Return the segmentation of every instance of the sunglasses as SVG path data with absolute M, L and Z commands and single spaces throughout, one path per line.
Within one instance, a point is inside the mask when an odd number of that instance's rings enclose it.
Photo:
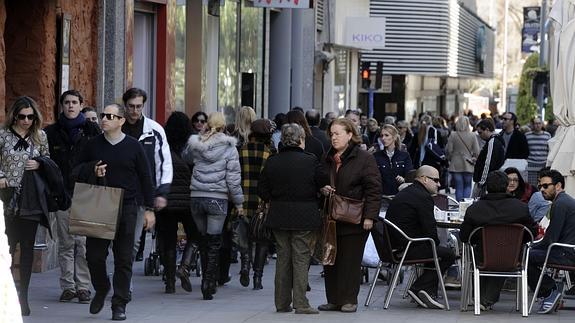
M 18 120 L 23 120 L 27 119 L 31 121 L 32 121 L 36 119 L 36 116 L 33 114 L 27 114 L 29 115 L 22 114 L 18 114 L 17 117 Z
M 206 120 L 202 119 L 199 119 L 195 121 L 198 123 L 202 123 L 202 124 L 206 123 Z
M 440 180 L 440 178 L 435 178 L 427 176 L 423 176 L 433 181 L 437 184 L 439 184 Z
M 110 120 L 119 119 L 123 118 L 123 117 L 110 113 L 101 113 L 100 116 L 101 119 L 106 119 Z
M 556 185 L 553 183 L 542 183 L 544 184 L 540 184 L 537 186 L 540 191 L 542 188 L 546 190 L 549 186 Z

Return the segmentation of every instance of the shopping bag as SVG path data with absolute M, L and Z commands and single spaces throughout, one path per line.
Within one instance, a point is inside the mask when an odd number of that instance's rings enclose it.
M 336 221 L 328 217 L 324 223 L 323 236 L 323 248 L 322 265 L 333 265 L 335 264 L 337 249 L 337 240 L 336 225 Z
M 75 184 L 70 212 L 69 233 L 71 234 L 101 239 L 114 240 L 122 208 L 124 190 L 120 188 L 80 183 Z

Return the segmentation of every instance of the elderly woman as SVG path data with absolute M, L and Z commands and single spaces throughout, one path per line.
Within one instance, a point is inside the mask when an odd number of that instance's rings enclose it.
M 35 101 L 31 97 L 24 96 L 18 98 L 12 105 L 6 115 L 5 126 L 0 129 L 0 194 L 4 207 L 4 216 L 6 228 L 6 233 L 10 247 L 10 253 L 15 257 L 16 245 L 20 244 L 20 260 L 19 271 L 20 277 L 19 294 L 22 316 L 30 316 L 30 309 L 28 303 L 28 289 L 32 271 L 33 255 L 33 250 L 38 223 L 48 226 L 48 221 L 45 214 L 19 216 L 15 213 L 18 206 L 14 205 L 14 194 L 18 189 L 25 190 L 35 189 L 32 187 L 27 187 L 21 183 L 26 171 L 34 171 L 39 169 L 40 164 L 35 158 L 49 155 L 47 136 L 42 130 L 42 116 Z
M 383 195 L 393 195 L 397 194 L 399 186 L 405 182 L 405 178 L 409 172 L 413 169 L 411 158 L 407 152 L 400 150 L 401 144 L 399 133 L 397 129 L 392 125 L 387 124 L 382 127 L 379 141 L 383 148 L 375 153 L 374 154 L 381 175 L 381 179 L 383 184 Z
M 319 312 L 310 306 L 306 294 L 306 289 L 308 285 L 308 266 L 312 251 L 312 244 L 316 231 L 320 229 L 322 222 L 318 209 L 318 203 L 317 194 L 321 186 L 320 181 L 319 162 L 313 154 L 304 152 L 305 138 L 305 130 L 299 124 L 291 123 L 283 126 L 281 138 L 282 145 L 279 154 L 269 157 L 261 173 L 258 189 L 260 197 L 265 201 L 269 201 L 269 212 L 266 221 L 266 225 L 273 230 L 277 249 L 277 257 L 275 281 L 275 305 L 278 312 L 292 312 L 292 303 L 296 314 L 316 314 Z
M 229 197 L 238 211 L 238 215 L 243 215 L 243 206 L 244 198 L 241 183 L 241 172 L 238 152 L 236 148 L 237 140 L 225 134 L 225 118 L 222 112 L 213 112 L 208 118 L 208 131 L 201 135 L 191 135 L 183 157 L 187 161 L 194 164 L 191 180 L 191 209 L 192 217 L 201 236 L 200 241 L 200 250 L 202 259 L 203 273 L 201 288 L 204 300 L 211 300 L 216 291 L 216 281 L 223 228 L 226 219 Z
M 320 305 L 318 309 L 324 311 L 332 311 L 353 312 L 357 311 L 357 298 L 361 281 L 361 264 L 364 247 L 374 221 L 378 219 L 381 201 L 382 190 L 381 179 L 375 159 L 370 153 L 359 148 L 362 142 L 356 126 L 349 119 L 336 119 L 331 124 L 328 131 L 332 146 L 322 161 L 324 168 L 328 173 L 330 180 L 330 185 L 324 186 L 321 190 L 323 194 L 327 196 L 332 193 L 345 197 L 363 201 L 363 210 L 360 224 L 353 224 L 337 221 L 336 225 L 337 239 L 337 246 L 336 259 L 334 265 L 324 267 L 327 304 Z
M 472 180 L 475 162 L 478 156 L 480 151 L 477 139 L 475 134 L 471 132 L 470 122 L 468 118 L 464 116 L 460 116 L 455 123 L 455 130 L 449 136 L 446 148 L 449 162 L 449 170 L 455 181 L 455 186 L 456 190 L 455 194 L 457 201 L 461 201 L 465 198 L 471 197 Z

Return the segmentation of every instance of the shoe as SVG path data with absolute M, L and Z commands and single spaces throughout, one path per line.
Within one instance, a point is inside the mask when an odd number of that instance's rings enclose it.
M 78 301 L 79 303 L 84 304 L 89 304 L 91 300 L 91 294 L 89 290 L 79 290 L 77 293 Z
M 293 308 L 290 306 L 286 307 L 288 308 L 278 308 L 277 307 L 276 312 L 281 313 L 289 313 L 293 311 Z
M 314 308 L 310 307 L 305 307 L 307 308 L 298 308 L 295 310 L 295 314 L 319 314 L 319 311 Z
M 444 284 L 446 288 L 457 289 L 461 288 L 461 284 L 460 280 L 456 277 L 452 276 L 446 276 L 444 280 Z
M 90 308 L 89 310 L 91 314 L 96 314 L 100 312 L 104 306 L 105 300 L 110 288 L 109 287 L 106 291 L 100 292 L 96 291 L 95 295 L 90 304 Z
M 490 305 L 485 304 L 481 303 L 480 306 L 480 310 L 483 311 L 488 311 L 492 309 L 492 306 Z
M 69 302 L 76 298 L 77 296 L 75 291 L 71 289 L 67 289 L 63 291 L 59 299 L 60 302 Z
M 202 295 L 204 300 L 212 300 L 213 298 L 213 292 L 215 288 L 216 287 L 212 287 L 212 285 L 215 285 L 215 282 L 208 279 L 203 279 L 202 282 L 201 287 Z
M 112 307 L 112 320 L 115 321 L 121 321 L 126 320 L 125 307 L 126 306 L 116 306 Z
M 242 270 L 240 273 L 240 284 L 244 287 L 248 287 L 250 283 L 249 272 L 250 271 L 246 271 Z
M 559 303 L 560 297 L 561 299 L 561 294 L 557 288 L 556 288 L 554 289 L 553 289 L 549 296 L 545 297 L 542 301 L 540 309 L 538 310 L 538 314 L 547 314 L 555 310 Z
M 168 294 L 174 294 L 175 292 L 175 281 L 171 280 L 173 281 L 166 281 L 165 286 L 165 293 Z
M 19 296 L 19 300 L 21 309 L 21 315 L 24 316 L 30 316 L 31 312 L 28 302 L 27 297 L 27 295 L 25 299 L 21 296 Z
M 323 304 L 318 306 L 318 310 L 321 311 L 339 311 L 341 307 L 335 304 L 327 303 L 328 304 Z
M 341 307 L 340 311 L 346 313 L 353 313 L 357 311 L 357 304 L 346 304 Z
M 231 281 L 231 276 L 228 275 L 226 278 L 218 280 L 218 284 L 219 286 L 223 286 L 227 283 Z
M 178 269 L 178 272 L 181 283 L 181 286 L 184 290 L 188 292 L 192 292 L 192 288 L 190 278 L 189 279 L 190 274 L 188 270 L 182 266 Z
M 417 293 L 411 290 L 408 290 L 407 293 L 411 298 L 414 301 L 420 306 L 426 308 L 427 308 L 427 306 L 417 295 Z
M 259 290 L 263 289 L 261 276 L 254 276 L 253 279 L 253 290 Z
M 143 261 L 143 251 L 138 251 L 136 255 L 135 260 L 136 262 L 140 262 Z
M 421 299 L 427 306 L 427 308 L 434 309 L 445 309 L 444 305 L 440 303 L 433 297 L 424 290 L 419 290 L 418 295 Z

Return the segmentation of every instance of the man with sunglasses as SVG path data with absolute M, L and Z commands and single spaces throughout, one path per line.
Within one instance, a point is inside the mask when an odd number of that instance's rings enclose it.
M 438 169 L 425 165 L 417 169 L 414 183 L 397 193 L 391 202 L 386 214 L 386 218 L 397 226 L 411 238 L 432 238 L 435 242 L 440 268 L 443 274 L 455 261 L 455 253 L 450 249 L 439 245 L 440 241 L 437 232 L 437 227 L 434 215 L 434 202 L 432 196 L 438 193 L 440 182 Z M 408 295 L 419 305 L 425 308 L 443 309 L 444 305 L 436 300 L 438 281 L 437 273 L 433 270 L 425 270 L 423 274 L 417 278 L 408 291 Z M 406 259 L 424 259 L 433 257 L 432 246 L 427 242 L 414 244 L 409 250 Z M 390 230 L 393 247 L 399 251 L 404 250 L 408 243 L 396 230 Z M 435 269 L 434 264 L 429 264 L 429 269 Z
M 154 207 L 157 212 L 167 205 L 167 194 L 169 193 L 173 175 L 171 155 L 169 146 L 165 132 L 161 125 L 143 114 L 144 106 L 147 100 L 147 94 L 144 90 L 137 88 L 130 88 L 124 93 L 122 98 L 126 111 L 125 122 L 122 127 L 122 131 L 126 134 L 138 140 L 144 149 L 149 163 L 152 175 L 152 184 L 155 190 L 154 195 Z M 135 261 L 142 261 L 146 234 L 145 230 L 137 234 L 135 245 Z M 141 222 L 144 208 L 140 208 L 138 227 L 142 227 Z
M 533 246 L 529 254 L 528 275 L 528 283 L 531 290 L 535 290 L 541 272 L 541 268 L 545 260 L 548 246 L 553 243 L 575 244 L 575 200 L 564 191 L 565 180 L 562 174 L 555 170 L 549 170 L 543 169 L 539 175 L 539 190 L 545 199 L 553 202 L 549 214 L 550 222 L 545 232 L 544 238 Z M 538 313 L 543 314 L 551 313 L 559 307 L 562 291 L 562 285 L 558 284 L 551 276 L 544 274 L 538 295 L 542 299 L 540 308 Z M 575 250 L 559 247 L 555 247 L 550 251 L 548 262 L 555 264 L 560 264 L 568 266 L 575 266 Z
M 124 189 L 121 213 L 119 217 L 116 235 L 113 241 L 114 267 L 113 279 L 112 320 L 126 320 L 126 305 L 131 300 L 130 285 L 132 274 L 134 237 L 140 205 L 144 206 L 146 210 L 143 216 L 143 225 L 146 230 L 151 229 L 155 222 L 152 177 L 147 158 L 141 144 L 135 139 L 122 133 L 122 126 L 126 121 L 125 117 L 126 113 L 123 106 L 116 104 L 112 104 L 105 107 L 101 117 L 103 134 L 98 136 L 91 140 L 81 153 L 75 172 L 80 182 L 88 182 L 92 176 L 105 177 L 106 186 Z M 96 293 L 90 305 L 90 314 L 98 314 L 104 306 L 106 297 L 111 287 L 106 266 L 106 260 L 111 240 L 88 237 L 86 243 L 86 254 L 91 276 L 91 280 Z
M 45 132 L 47 136 L 51 158 L 60 168 L 65 186 L 71 197 L 75 186 L 72 177 L 72 169 L 82 151 L 90 139 L 100 134 L 100 129 L 96 124 L 87 121 L 85 117 L 81 112 L 84 104 L 84 98 L 78 90 L 69 90 L 61 94 L 59 101 L 61 109 L 57 122 L 45 128 Z M 89 303 L 91 299 L 90 292 L 90 277 L 86 260 L 86 237 L 69 235 L 69 210 L 56 212 L 56 233 L 58 240 L 58 260 L 61 272 L 60 283 L 62 293 L 59 299 L 62 302 L 69 302 L 76 298 L 81 303 Z

